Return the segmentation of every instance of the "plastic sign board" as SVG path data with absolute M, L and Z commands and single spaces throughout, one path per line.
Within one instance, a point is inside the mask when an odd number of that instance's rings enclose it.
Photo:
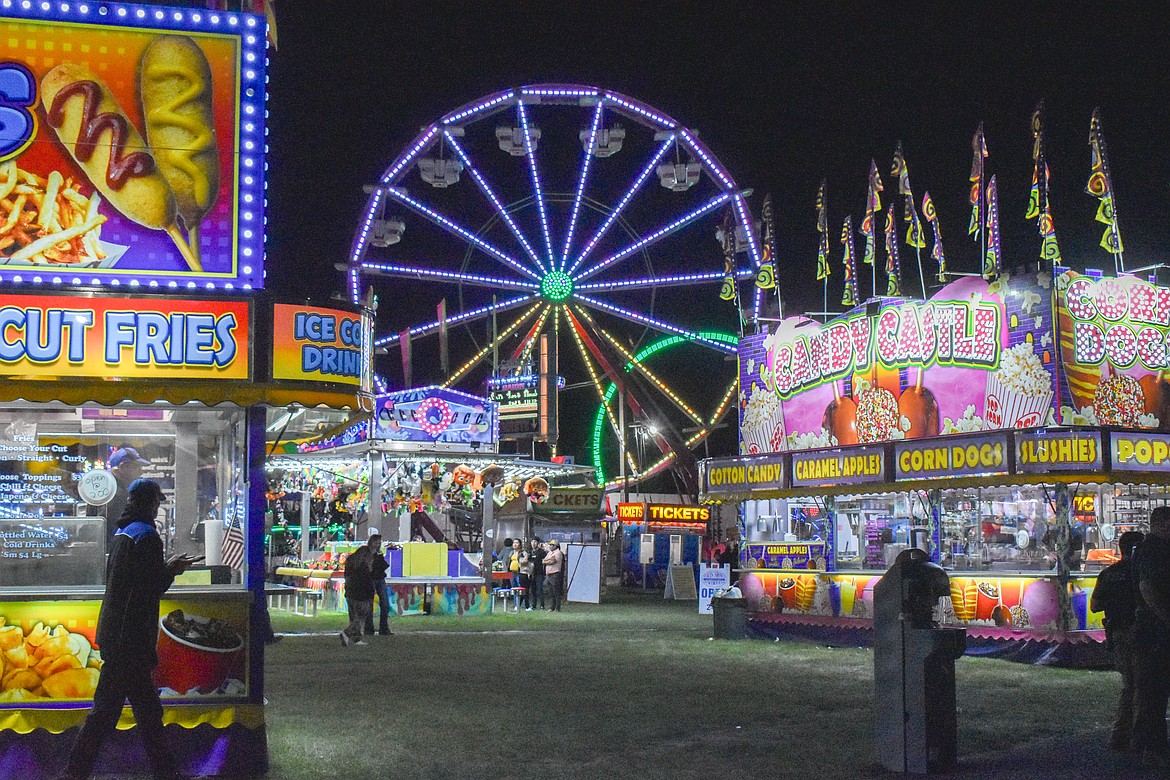
M 1009 473 L 1009 434 L 1001 433 L 969 437 L 964 437 L 960 440 L 944 440 L 904 442 L 894 445 L 895 476 L 896 480 L 926 479 L 1005 474 Z
M 709 507 L 677 504 L 647 504 L 635 502 L 623 502 L 618 504 L 618 520 L 623 523 L 632 524 L 648 523 L 651 527 L 679 525 L 706 524 L 710 519 L 711 511 Z
M 11 225 L 0 249 L 0 284 L 119 285 L 176 291 L 243 290 L 264 287 L 264 250 L 266 37 L 264 17 L 194 8 L 157 7 L 83 2 L 6 2 L 0 22 L 0 225 Z
M 802 317 L 786 318 L 770 332 L 748 337 L 740 341 L 741 454 L 816 449 L 1004 429 L 1030 428 L 1044 425 L 1053 411 L 1056 394 L 1056 353 L 1051 274 L 1021 274 L 992 283 L 970 276 L 948 284 L 929 300 L 884 299 L 879 303 L 857 307 L 824 324 Z
M 340 310 L 275 303 L 273 313 L 273 356 L 272 377 L 279 380 L 326 381 L 354 385 L 361 385 L 370 353 L 365 347 L 366 342 L 363 317 L 357 313 Z
M 700 465 L 701 492 L 714 496 L 741 493 L 753 490 L 775 490 L 787 487 L 788 470 L 785 456 L 778 454 L 769 455 L 720 458 L 702 461 Z
M 1037 433 L 1021 433 L 1016 435 L 1016 471 L 1020 473 L 1045 473 L 1055 471 L 1070 471 L 1097 470 L 1101 468 L 1103 459 L 1100 433 L 1096 431 L 1052 431 Z
M 885 481 L 885 450 L 880 446 L 859 446 L 845 450 L 802 452 L 792 453 L 792 476 L 791 483 L 793 487 L 816 487 L 841 484 L 861 484 Z
M 1128 433 L 1114 432 L 1110 434 L 1111 460 L 1113 470 L 1130 471 L 1150 471 L 1163 472 L 1170 471 L 1170 435 L 1162 434 Z
M 180 298 L 129 298 L 5 295 L 0 303 L 0 376 L 30 376 L 39 378 L 116 377 L 131 379 L 250 379 L 250 310 L 247 300 L 188 300 Z
M 393 393 L 377 397 L 375 409 L 375 438 L 383 441 L 446 445 L 456 445 L 459 449 L 494 451 L 498 438 L 497 406 L 489 400 L 436 386 Z
M 605 492 L 604 488 L 554 488 L 550 490 L 548 498 L 540 506 L 540 512 L 544 513 L 553 512 L 569 512 L 583 514 L 592 514 L 600 516 L 602 500 Z
M 712 599 L 715 593 L 730 588 L 731 565 L 712 565 L 700 564 L 698 591 L 698 614 L 712 614 Z

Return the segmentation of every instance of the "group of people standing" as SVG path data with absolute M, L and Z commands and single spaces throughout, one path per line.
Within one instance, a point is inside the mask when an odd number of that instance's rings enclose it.
M 372 528 L 368 542 L 347 556 L 344 567 L 345 593 L 350 624 L 339 634 L 342 645 L 367 645 L 362 635 L 374 635 L 373 606 L 375 595 L 378 599 L 380 616 L 378 634 L 385 635 L 391 634 L 388 623 L 389 609 L 386 581 L 386 573 L 389 566 L 382 549 L 382 536 Z
M 1109 745 L 1116 750 L 1138 752 L 1143 766 L 1170 769 L 1170 745 L 1167 733 L 1166 714 L 1170 693 L 1170 505 L 1153 509 L 1148 535 L 1132 530 L 1119 537 L 1121 560 L 1100 572 L 1090 602 L 1092 611 L 1104 611 L 1107 642 L 1123 679 L 1123 686 Z
M 523 608 L 527 611 L 546 608 L 546 595 L 549 602 L 549 611 L 560 611 L 564 593 L 564 576 L 565 556 L 557 540 L 553 539 L 543 543 L 538 537 L 533 537 L 526 548 L 522 539 L 505 539 L 498 560 L 503 561 L 505 570 L 511 574 L 511 586 L 516 610 Z

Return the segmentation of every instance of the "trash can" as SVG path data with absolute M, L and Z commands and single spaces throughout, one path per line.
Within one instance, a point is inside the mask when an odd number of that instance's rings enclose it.
M 874 659 L 876 752 L 884 769 L 911 774 L 938 774 L 954 768 L 957 758 L 957 723 L 955 660 L 965 652 L 966 629 L 940 624 L 950 600 L 949 580 L 945 570 L 930 561 L 927 553 L 915 547 L 902 552 L 874 589 Z
M 746 599 L 742 597 L 726 597 L 720 596 L 712 598 L 712 609 L 714 624 L 714 639 L 722 639 L 737 640 L 746 638 L 748 620 Z

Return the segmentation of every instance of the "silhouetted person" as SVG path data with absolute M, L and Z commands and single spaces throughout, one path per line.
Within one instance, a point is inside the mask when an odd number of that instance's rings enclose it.
M 1100 571 L 1090 601 L 1090 610 L 1105 613 L 1104 622 L 1108 647 L 1113 654 L 1116 668 L 1121 673 L 1123 685 L 1109 744 L 1114 750 L 1128 750 L 1132 743 L 1135 717 L 1135 672 L 1134 637 L 1138 590 L 1138 579 L 1133 552 L 1143 538 L 1143 533 L 1130 531 L 1122 534 L 1118 541 L 1122 560 Z
M 1139 597 L 1135 620 L 1134 639 L 1136 716 L 1134 730 L 1134 746 L 1141 751 L 1142 765 L 1154 767 L 1170 768 L 1170 746 L 1167 739 L 1166 711 L 1170 690 L 1170 507 L 1162 506 L 1154 509 L 1151 515 L 1149 534 L 1137 549 L 1135 560 L 1138 573 Z
M 367 545 L 371 552 L 370 574 L 374 592 L 379 604 L 379 627 L 377 633 L 384 635 L 392 634 L 388 622 L 389 614 L 389 604 L 388 591 L 385 577 L 390 564 L 386 561 L 382 546 L 382 537 L 375 528 L 371 530 Z M 365 633 L 371 635 L 375 634 L 372 608 L 365 620 L 364 627 Z
M 181 778 L 174 755 L 165 741 L 162 705 L 151 674 L 159 661 L 156 650 L 159 627 L 160 600 L 175 578 L 196 560 L 184 554 L 165 561 L 163 543 L 153 523 L 164 496 L 157 482 L 141 478 L 129 486 L 127 498 L 109 554 L 105 589 L 95 637 L 103 662 L 92 709 L 70 753 L 64 779 L 79 780 L 90 776 L 100 746 L 114 730 L 128 698 L 156 778 Z

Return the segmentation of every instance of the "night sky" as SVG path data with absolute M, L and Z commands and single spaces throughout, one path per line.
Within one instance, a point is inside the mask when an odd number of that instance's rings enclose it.
M 757 215 L 765 193 L 772 193 L 776 213 L 778 265 L 786 314 L 821 307 L 821 286 L 814 279 L 817 239 L 814 202 L 820 180 L 827 178 L 832 259 L 839 264 L 841 222 L 846 214 L 861 222 L 870 159 L 876 160 L 886 186 L 883 205 L 896 193 L 889 172 L 895 144 L 902 141 L 917 201 L 928 188 L 939 210 L 949 265 L 955 271 L 977 271 L 978 252 L 967 232 L 971 136 L 983 121 L 988 148 L 987 174 L 997 174 L 1006 267 L 1034 261 L 1040 246 L 1034 221 L 1024 219 L 1032 171 L 1030 114 L 1044 98 L 1054 220 L 1066 265 L 1111 268 L 1112 258 L 1097 246 L 1104 226 L 1093 221 L 1098 201 L 1083 192 L 1089 172 L 1088 123 L 1094 106 L 1101 109 L 1128 268 L 1162 262 L 1170 207 L 1170 77 L 1165 55 L 1170 34 L 1164 15 L 1153 9 L 1042 3 L 920 4 L 669 3 L 641 2 L 511 3 L 363 2 L 277 5 L 279 50 L 271 53 L 268 233 L 268 286 L 282 296 L 323 299 L 342 288 L 342 274 L 332 267 L 345 259 L 367 197 L 361 186 L 372 183 L 423 127 L 455 107 L 506 87 L 553 82 L 589 84 L 634 96 L 692 127 L 742 186 L 754 189 L 750 204 Z M 378 331 L 384 333 L 434 319 L 432 302 L 382 293 Z M 694 324 L 735 328 L 734 308 L 718 299 L 717 288 L 691 293 Z M 721 264 L 712 226 L 700 233 L 693 259 L 712 270 Z M 841 268 L 835 264 L 829 308 L 840 298 Z M 635 224 L 642 233 L 658 225 Z

